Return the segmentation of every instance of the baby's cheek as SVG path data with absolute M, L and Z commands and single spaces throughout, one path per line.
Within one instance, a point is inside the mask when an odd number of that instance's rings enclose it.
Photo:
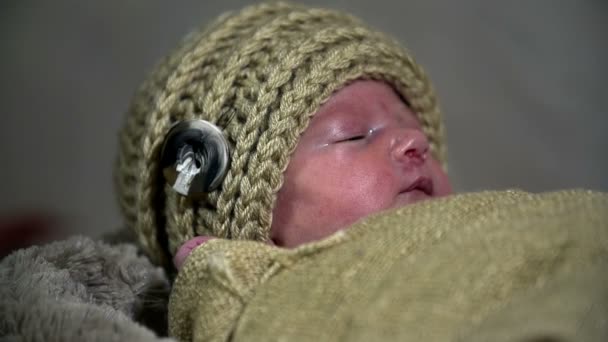
M 366 170 L 362 169 L 358 172 L 354 172 L 354 179 L 348 179 L 348 184 L 344 184 L 344 188 L 342 192 L 344 208 L 350 224 L 366 216 L 391 207 L 398 187 L 395 183 L 394 175 L 389 170 L 375 169 L 370 169 Z
M 433 158 L 429 162 L 433 175 L 434 191 L 437 196 L 446 196 L 452 194 L 453 191 L 451 183 L 447 174 L 443 169 L 440 163 Z

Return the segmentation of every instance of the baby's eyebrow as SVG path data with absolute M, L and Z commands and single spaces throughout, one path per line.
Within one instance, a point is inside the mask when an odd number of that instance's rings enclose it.
M 343 111 L 331 111 L 329 112 L 319 113 L 315 114 L 311 120 L 309 127 L 313 127 L 317 126 L 326 125 L 333 122 L 346 115 Z M 338 117 L 338 119 L 335 118 Z

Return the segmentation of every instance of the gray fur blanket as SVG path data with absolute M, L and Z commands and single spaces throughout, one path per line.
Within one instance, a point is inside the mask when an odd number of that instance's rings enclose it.
M 6 257 L 0 263 L 0 341 L 169 341 L 159 337 L 166 334 L 166 306 L 170 286 L 164 271 L 152 265 L 144 255 L 139 255 L 136 247 L 132 244 L 113 245 L 83 237 L 74 237 L 67 240 L 17 251 Z M 154 332 L 146 327 L 154 327 Z

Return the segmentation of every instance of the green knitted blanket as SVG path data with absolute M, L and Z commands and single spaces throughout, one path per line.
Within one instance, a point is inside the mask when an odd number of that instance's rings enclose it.
M 181 340 L 210 341 L 266 341 L 270 340 L 363 341 L 391 340 L 412 341 L 608 341 L 608 195 L 586 191 L 569 191 L 541 194 L 508 191 L 466 194 L 417 204 L 371 217 L 323 241 L 288 250 L 249 241 L 213 240 L 193 251 L 178 275 L 171 296 L 169 309 L 171 334 Z

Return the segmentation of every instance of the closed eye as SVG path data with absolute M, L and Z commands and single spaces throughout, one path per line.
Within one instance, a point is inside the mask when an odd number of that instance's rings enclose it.
M 351 142 L 358 141 L 366 139 L 371 136 L 374 132 L 374 129 L 369 129 L 368 131 L 363 133 L 357 134 L 353 134 L 349 136 L 346 133 L 347 138 L 341 139 L 336 142 Z
M 366 136 L 364 135 L 356 135 L 358 136 L 354 136 L 344 139 L 337 141 L 339 142 L 347 142 L 361 140 L 366 138 Z

